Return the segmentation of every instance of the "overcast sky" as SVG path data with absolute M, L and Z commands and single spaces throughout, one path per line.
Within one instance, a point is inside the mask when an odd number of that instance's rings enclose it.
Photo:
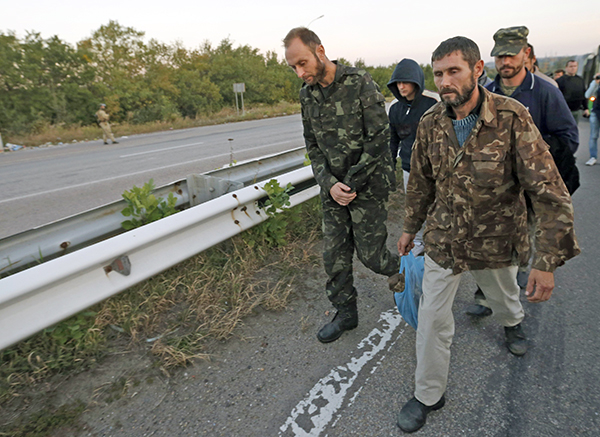
M 44 39 L 55 35 L 72 44 L 88 37 L 102 25 L 112 20 L 146 33 L 146 40 L 153 38 L 164 43 L 179 41 L 189 48 L 195 48 L 207 40 L 214 46 L 227 37 L 236 45 L 248 45 L 263 52 L 274 51 L 283 58 L 281 40 L 290 28 L 308 24 L 320 37 L 330 59 L 343 57 L 354 63 L 360 57 L 370 66 L 388 65 L 406 57 L 428 64 L 432 52 L 442 40 L 459 35 L 471 38 L 479 45 L 484 60 L 488 63 L 493 43 L 492 35 L 498 28 L 525 25 L 530 29 L 529 42 L 534 45 L 537 57 L 557 55 L 579 55 L 596 51 L 600 43 L 600 0 L 555 0 L 453 1 L 429 0 L 404 2 L 400 0 L 361 1 L 339 0 L 294 3 L 283 0 L 253 0 L 199 1 L 177 0 L 165 1 L 111 0 L 93 1 L 71 0 L 0 0 L 0 32 L 15 31 L 20 39 L 29 31 L 39 32 Z

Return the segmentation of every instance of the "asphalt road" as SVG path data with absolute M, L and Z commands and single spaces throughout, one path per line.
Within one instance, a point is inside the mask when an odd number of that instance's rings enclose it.
M 285 311 L 260 313 L 246 321 L 233 340 L 212 345 L 213 360 L 175 372 L 171 377 L 139 385 L 118 402 L 91 408 L 83 417 L 88 425 L 85 436 L 236 436 L 253 437 L 276 436 L 397 436 L 403 433 L 395 426 L 395 416 L 414 391 L 415 331 L 399 318 L 383 278 L 368 271 L 356 262 L 355 282 L 359 293 L 360 326 L 329 345 L 320 344 L 315 337 L 318 328 L 332 317 L 326 313 L 331 308 L 323 292 L 325 277 L 321 266 L 298 273 L 294 300 Z M 582 184 L 573 197 L 576 214 L 576 231 L 583 253 L 556 271 L 556 288 L 549 303 L 529 304 L 523 299 L 526 315 L 524 325 L 531 347 L 524 357 L 514 357 L 505 349 L 503 330 L 492 318 L 472 320 L 463 311 L 470 302 L 475 287 L 470 274 L 464 274 L 454 306 L 456 326 L 445 408 L 429 415 L 428 422 L 417 436 L 487 436 L 533 437 L 600 436 L 600 368 L 599 279 L 600 239 L 597 227 L 600 210 L 600 166 L 586 167 L 589 128 L 586 121 L 581 122 L 582 144 L 577 154 Z M 127 374 L 134 362 L 125 357 L 107 362 L 85 377 L 97 386 Z M 396 206 L 389 215 L 390 248 L 400 234 L 397 217 L 402 211 Z M 136 364 L 143 373 L 150 362 Z
M 0 153 L 0 210 L 0 238 L 2 238 L 118 200 L 123 192 L 134 185 L 141 186 L 153 177 L 156 187 L 183 179 L 191 174 L 206 172 L 233 162 L 239 162 L 302 146 L 304 145 L 299 114 L 268 119 L 133 136 L 126 138 L 117 138 L 119 144 L 104 145 L 102 141 L 96 141 Z

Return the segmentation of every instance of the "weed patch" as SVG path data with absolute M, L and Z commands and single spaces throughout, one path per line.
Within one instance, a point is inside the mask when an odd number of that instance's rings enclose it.
M 79 422 L 79 418 L 86 408 L 82 401 L 78 401 L 73 403 L 63 405 L 56 409 L 45 408 L 26 418 L 21 419 L 16 423 L 0 427 L 0 436 L 23 437 L 42 437 L 58 435 L 65 435 L 67 431 L 73 434 L 82 429 L 82 425 Z

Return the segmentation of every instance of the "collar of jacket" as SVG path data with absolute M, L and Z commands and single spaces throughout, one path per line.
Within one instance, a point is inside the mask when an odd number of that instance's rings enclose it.
M 533 90 L 535 83 L 535 76 L 524 67 L 526 70 L 526 75 L 523 81 L 516 89 L 512 96 L 510 96 L 514 98 L 517 94 L 523 90 Z M 498 94 L 504 95 L 501 88 L 500 83 L 501 78 L 499 74 L 497 74 L 494 80 L 491 91 Z
M 336 71 L 333 82 L 326 87 L 322 87 L 319 83 L 312 85 L 308 85 L 307 83 L 303 83 L 302 88 L 306 88 L 306 89 L 320 104 L 323 100 L 323 90 L 327 88 L 330 93 L 335 92 L 331 89 L 336 86 L 336 84 L 342 83 L 344 80 L 343 78 L 348 74 L 349 70 L 356 70 L 355 68 L 347 66 L 343 64 L 339 64 L 337 60 L 332 61 L 336 66 Z

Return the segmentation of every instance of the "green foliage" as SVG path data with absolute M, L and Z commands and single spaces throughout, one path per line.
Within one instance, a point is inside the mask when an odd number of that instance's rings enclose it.
M 308 153 L 305 153 L 304 158 L 303 164 L 304 166 L 308 166 L 311 165 L 311 161 L 309 156 Z
M 289 192 L 294 188 L 291 183 L 288 183 L 286 187 L 281 187 L 279 183 L 276 179 L 272 179 L 267 183 L 263 187 L 269 198 L 265 203 L 265 211 L 270 217 L 274 217 L 280 210 L 290 206 L 289 197 Z
M 244 239 L 248 245 L 252 247 L 258 244 L 265 244 L 271 247 L 277 247 L 286 245 L 286 233 L 289 225 L 299 222 L 301 220 L 297 213 L 293 209 L 289 209 L 290 204 L 289 197 L 289 192 L 294 188 L 290 183 L 285 187 L 281 187 L 279 183 L 276 179 L 272 179 L 263 186 L 268 196 L 263 206 L 264 211 L 270 218 L 244 234 Z
M 129 220 L 125 220 L 121 224 L 125 230 L 130 230 L 155 221 L 173 214 L 177 212 L 175 207 L 176 199 L 171 192 L 165 201 L 163 198 L 156 198 L 151 192 L 155 189 L 153 179 L 151 179 L 141 188 L 134 185 L 132 189 L 124 192 L 122 196 L 128 205 L 123 209 L 122 214 L 127 217 L 133 217 Z
M 422 70 L 423 68 L 425 79 L 425 88 L 428 90 L 436 92 L 438 91 L 434 81 L 433 75 L 433 71 L 431 65 L 427 64 L 428 65 L 421 65 Z

